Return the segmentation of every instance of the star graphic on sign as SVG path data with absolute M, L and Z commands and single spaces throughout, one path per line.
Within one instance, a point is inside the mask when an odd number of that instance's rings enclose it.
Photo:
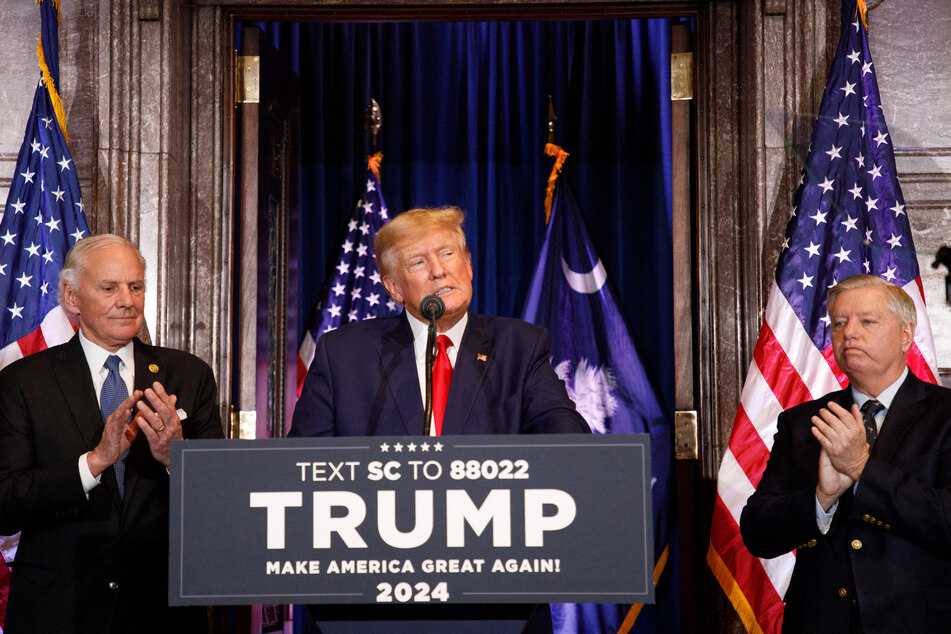
M 876 147 L 877 147 L 884 143 L 887 143 L 887 134 L 883 130 L 879 130 L 879 132 L 873 139 L 876 143 Z
M 341 262 L 340 264 L 335 267 L 339 272 L 342 275 L 346 275 L 349 271 L 349 266 L 350 265 L 345 262 Z
M 848 125 L 848 118 L 847 116 L 842 114 L 843 113 L 839 113 L 839 116 L 833 120 L 838 123 L 838 127 L 840 127 L 844 125 Z
M 71 159 L 67 159 L 64 155 L 61 161 L 57 163 L 61 168 L 61 172 L 67 170 L 71 169 L 70 168 Z
M 420 450 L 423 452 L 428 452 L 430 448 L 430 447 L 429 443 L 424 441 L 420 446 Z
M 897 267 L 890 267 L 881 275 L 889 281 L 893 281 L 896 276 Z
M 51 217 L 49 221 L 44 224 L 49 228 L 50 232 L 57 230 L 59 230 L 59 223 L 62 221 L 59 219 L 55 219 Z
M 44 146 L 40 151 L 41 157 L 45 158 L 49 158 L 48 154 L 49 148 L 48 146 Z
M 901 236 L 892 233 L 891 238 L 886 241 L 890 246 L 893 249 L 898 246 L 901 246 Z
M 896 217 L 905 213 L 904 208 L 904 204 L 898 203 L 897 200 L 894 207 L 890 208 L 891 211 L 893 211 Z
M 857 230 L 857 218 L 847 217 L 847 221 L 842 221 L 840 224 L 846 227 L 847 232 L 854 229 Z
M 339 296 L 345 292 L 345 285 L 339 282 L 333 286 L 332 289 L 335 294 L 335 296 Z
M 74 238 L 74 242 L 80 240 L 85 234 L 86 233 L 78 229 L 73 234 L 69 234 Z
M 813 276 L 808 276 L 804 273 L 802 278 L 797 281 L 801 284 L 803 289 L 814 286 L 812 284 Z
M 881 166 L 875 165 L 872 169 L 867 172 L 873 179 L 873 183 L 877 178 L 881 177 Z
M 21 214 L 25 211 L 23 209 L 26 203 L 21 202 L 19 198 L 18 198 L 17 202 L 10 205 L 14 208 L 15 213 Z
M 409 452 L 415 452 L 417 446 L 415 443 L 411 442 L 411 443 L 407 445 Z
M 826 151 L 826 154 L 830 155 L 830 161 L 837 158 L 841 158 L 840 152 L 842 148 L 841 147 L 837 147 L 833 144 L 831 149 L 828 151 Z
M 833 190 L 833 181 L 827 177 L 822 183 L 821 182 L 818 186 L 823 189 L 824 193 Z
M 845 250 L 844 247 L 840 247 L 840 251 L 832 256 L 839 259 L 840 264 L 847 261 L 851 261 L 849 257 L 850 251 Z
M 22 318 L 22 312 L 24 308 L 19 306 L 15 303 L 14 303 L 13 307 L 6 309 L 12 314 L 12 318 Z
M 379 300 L 379 294 L 371 292 L 368 297 L 367 300 L 370 306 L 375 306 L 380 303 Z
M 879 209 L 877 207 L 878 198 L 870 198 L 866 201 L 867 207 L 867 211 L 871 212 L 871 211 Z
M 13 234 L 8 230 L 4 236 L 0 237 L 4 242 L 6 244 L 13 244 L 17 234 Z
M 28 276 L 24 272 L 16 281 L 20 283 L 20 287 L 21 289 L 25 287 L 31 287 L 30 282 L 33 276 Z
M 39 256 L 39 245 L 35 244 L 36 243 L 31 243 L 31 246 L 26 248 L 24 250 L 29 252 L 31 256 Z
M 852 50 L 852 52 L 848 55 L 847 56 L 852 62 L 853 63 L 857 63 L 860 61 L 860 57 L 861 53 L 858 51 Z
M 345 253 L 350 253 L 353 249 L 353 243 L 348 239 L 346 239 L 342 246 L 343 249 Z
M 394 446 L 394 451 L 397 452 L 402 452 L 403 446 L 401 443 L 397 442 Z
M 52 192 L 54 196 L 56 196 L 57 201 L 62 201 L 63 197 L 66 192 L 57 187 L 57 189 L 56 190 Z
M 52 263 L 53 261 L 53 251 L 51 250 L 45 250 L 44 252 L 43 259 L 47 261 L 47 263 Z
M 20 174 L 25 180 L 25 182 L 33 183 L 33 177 L 35 174 L 35 172 L 30 172 L 28 167 L 25 173 L 20 173 Z
M 388 452 L 390 447 L 387 443 L 383 442 L 380 446 L 381 453 L 382 452 Z
M 359 256 L 366 256 L 368 252 L 368 246 L 365 244 L 361 243 L 357 248 L 358 257 Z
M 442 452 L 443 447 L 442 443 L 441 443 L 437 441 L 433 446 L 435 452 Z
M 818 225 L 826 222 L 825 218 L 826 214 L 817 210 L 815 215 L 809 217 L 816 221 L 816 225 Z
M 854 95 L 856 94 L 854 90 L 855 84 L 847 81 L 845 85 L 840 89 L 845 91 L 845 98 L 850 94 Z
M 805 249 L 809 254 L 810 260 L 814 256 L 819 255 L 820 245 L 814 243 L 810 241 L 810 245 Z

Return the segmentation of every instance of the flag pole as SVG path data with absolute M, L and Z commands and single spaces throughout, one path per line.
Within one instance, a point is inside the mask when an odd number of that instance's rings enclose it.
M 383 155 L 378 151 L 378 134 L 382 124 L 382 111 L 378 103 L 375 99 L 371 98 L 370 102 L 367 107 L 364 123 L 364 129 L 371 134 L 371 151 L 368 157 L 368 166 L 379 181 L 381 181 L 379 167 Z

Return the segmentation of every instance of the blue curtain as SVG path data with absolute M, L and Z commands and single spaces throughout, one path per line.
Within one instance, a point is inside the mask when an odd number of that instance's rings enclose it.
M 380 137 L 382 189 L 391 215 L 416 206 L 458 205 L 467 212 L 466 229 L 475 272 L 473 308 L 479 312 L 517 317 L 521 312 L 545 230 L 543 202 L 551 160 L 542 154 L 547 135 L 548 94 L 558 115 L 555 141 L 571 154 L 562 176 L 571 184 L 629 323 L 671 412 L 673 408 L 671 149 L 669 81 L 670 19 L 585 21 L 418 23 L 316 23 L 260 25 L 299 73 L 301 81 L 301 154 L 300 315 L 307 315 L 317 301 L 355 202 L 362 192 L 369 141 L 363 126 L 364 109 L 372 97 L 379 102 L 384 116 Z

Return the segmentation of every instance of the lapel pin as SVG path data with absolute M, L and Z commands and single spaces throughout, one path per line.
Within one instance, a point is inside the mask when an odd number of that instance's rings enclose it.
M 154 374 L 158 373 L 159 369 L 158 365 L 157 365 L 153 363 L 148 366 L 149 371 Z
M 477 360 L 481 362 L 486 362 L 487 360 L 487 356 L 484 354 L 477 354 Z

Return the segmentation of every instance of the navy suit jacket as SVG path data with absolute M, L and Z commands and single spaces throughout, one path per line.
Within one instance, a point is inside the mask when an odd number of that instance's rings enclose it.
M 780 415 L 772 452 L 760 483 L 741 514 L 741 530 L 747 549 L 755 556 L 771 558 L 797 549 L 793 576 L 785 596 L 784 632 L 848 632 L 852 599 L 857 599 L 864 632 L 945 632 L 951 622 L 951 390 L 923 382 L 910 373 L 893 399 L 859 483 L 840 498 L 829 532 L 823 536 L 816 525 L 815 500 L 820 446 L 811 433 L 811 418 L 831 400 L 849 409 L 853 400 L 849 389 L 833 392 L 820 399 L 794 407 Z
M 0 371 L 0 534 L 23 531 L 13 568 L 5 630 L 8 634 L 31 632 L 121 633 L 128 632 L 193 632 L 208 628 L 204 608 L 167 608 L 169 502 L 169 476 L 164 466 L 152 458 L 144 433 L 137 436 L 127 458 L 125 497 L 121 500 L 113 467 L 103 472 L 101 482 L 86 498 L 79 475 L 78 458 L 98 445 L 104 425 L 85 355 L 77 335 L 67 343 L 24 358 Z M 134 340 L 135 389 L 143 389 L 158 381 L 177 398 L 177 407 L 187 412 L 182 424 L 184 438 L 222 438 L 214 375 L 206 363 L 185 352 L 150 346 Z
M 321 335 L 294 414 L 289 436 L 335 436 L 422 435 L 424 411 L 415 358 L 412 330 L 405 314 L 394 318 L 364 320 Z M 546 330 L 516 319 L 470 314 L 455 363 L 443 425 L 443 434 L 581 433 L 590 431 L 567 394 L 564 384 L 555 374 L 549 360 L 549 336 Z

